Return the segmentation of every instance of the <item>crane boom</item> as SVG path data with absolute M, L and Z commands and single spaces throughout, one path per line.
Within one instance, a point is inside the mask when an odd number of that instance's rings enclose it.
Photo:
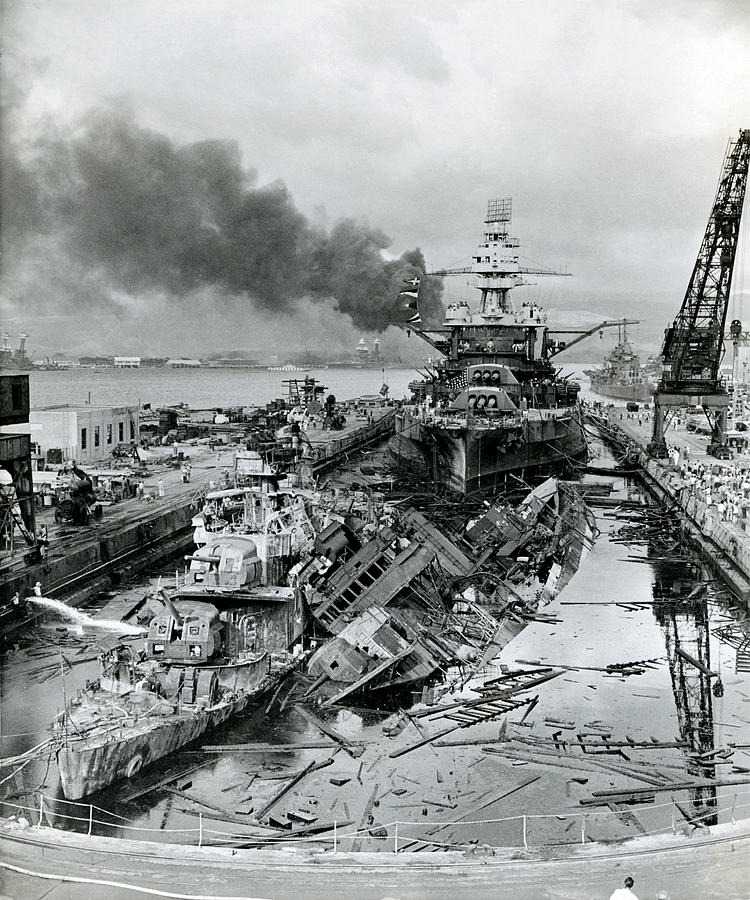
M 683 302 L 673 324 L 666 330 L 662 351 L 664 370 L 655 395 L 654 429 L 649 450 L 656 456 L 666 456 L 664 434 L 665 414 L 668 410 L 693 405 L 698 397 L 712 424 L 712 441 L 708 451 L 720 456 L 726 455 L 726 421 L 728 395 L 719 375 L 724 346 L 724 332 L 750 159 L 750 129 L 743 129 L 736 140 L 729 142 L 714 203 Z
M 730 142 L 714 204 L 681 308 L 673 324 L 666 332 L 662 352 L 665 366 L 664 383 L 667 389 L 680 388 L 687 383 L 698 381 L 711 388 L 716 388 L 723 347 L 723 336 L 747 179 L 750 154 L 750 130 L 743 130 L 736 141 Z

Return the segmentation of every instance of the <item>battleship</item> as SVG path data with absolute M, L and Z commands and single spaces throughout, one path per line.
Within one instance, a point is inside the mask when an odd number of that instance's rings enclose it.
M 548 326 L 546 311 L 533 301 L 516 305 L 511 297 L 513 289 L 524 284 L 524 275 L 562 275 L 567 273 L 521 266 L 518 254 L 519 240 L 507 233 L 511 217 L 511 199 L 490 200 L 483 235 L 469 267 L 428 273 L 434 275 L 475 275 L 480 296 L 478 310 L 465 301 L 449 304 L 442 328 L 424 327 L 418 309 L 419 277 L 401 291 L 412 314 L 404 326 L 431 345 L 440 354 L 423 379 L 412 383 L 413 402 L 405 404 L 397 415 L 396 432 L 388 447 L 395 463 L 422 475 L 429 472 L 434 482 L 462 493 L 498 491 L 511 475 L 547 474 L 587 460 L 587 451 L 578 399 L 580 385 L 558 375 L 551 358 L 595 330 L 557 333 L 580 335 L 566 344 Z
M 641 364 L 640 358 L 635 352 L 627 337 L 627 324 L 625 320 L 619 328 L 618 343 L 605 357 L 601 368 L 593 370 L 586 370 L 585 374 L 589 376 L 592 390 L 596 393 L 609 398 L 644 403 L 650 402 L 656 383 L 650 378 L 648 369 Z

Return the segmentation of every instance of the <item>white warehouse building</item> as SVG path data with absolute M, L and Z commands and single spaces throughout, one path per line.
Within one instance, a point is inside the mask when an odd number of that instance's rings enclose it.
M 74 460 L 82 466 L 108 458 L 118 444 L 138 443 L 139 437 L 139 408 L 135 406 L 111 407 L 84 405 L 79 407 L 65 406 L 56 406 L 30 410 L 28 425 L 17 427 L 31 433 L 31 440 L 36 443 L 45 459 L 52 463 Z M 10 426 L 7 430 L 15 430 L 15 426 Z

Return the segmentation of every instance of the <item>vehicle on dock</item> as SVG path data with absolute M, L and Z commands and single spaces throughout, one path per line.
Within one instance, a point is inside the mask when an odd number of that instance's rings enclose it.
M 97 519 L 101 518 L 102 508 L 98 502 L 91 477 L 73 463 L 69 470 L 65 468 L 58 476 L 55 489 L 55 522 L 60 523 L 69 523 L 82 526 L 90 524 L 92 518 Z
M 560 376 L 551 359 L 567 345 L 556 337 L 548 324 L 546 312 L 536 302 L 524 302 L 518 308 L 510 297 L 513 289 L 524 284 L 523 274 L 549 275 L 566 273 L 523 267 L 519 261 L 517 239 L 509 235 L 511 199 L 490 200 L 482 239 L 469 267 L 436 271 L 432 275 L 474 274 L 481 297 L 477 310 L 464 301 L 449 304 L 441 328 L 423 327 L 418 310 L 419 277 L 403 291 L 414 314 L 404 326 L 435 348 L 441 356 L 428 367 L 427 377 L 410 385 L 414 400 L 398 411 L 395 434 L 388 446 L 394 463 L 422 475 L 430 473 L 434 482 L 464 493 L 501 490 L 511 473 L 550 473 L 576 462 L 585 463 L 587 451 L 578 399 L 580 385 Z

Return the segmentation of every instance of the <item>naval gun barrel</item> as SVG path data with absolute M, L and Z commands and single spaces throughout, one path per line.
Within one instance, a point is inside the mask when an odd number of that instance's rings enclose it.
M 178 625 L 182 625 L 183 621 L 182 617 L 177 610 L 167 592 L 164 588 L 161 588 L 159 593 L 165 606 Z

